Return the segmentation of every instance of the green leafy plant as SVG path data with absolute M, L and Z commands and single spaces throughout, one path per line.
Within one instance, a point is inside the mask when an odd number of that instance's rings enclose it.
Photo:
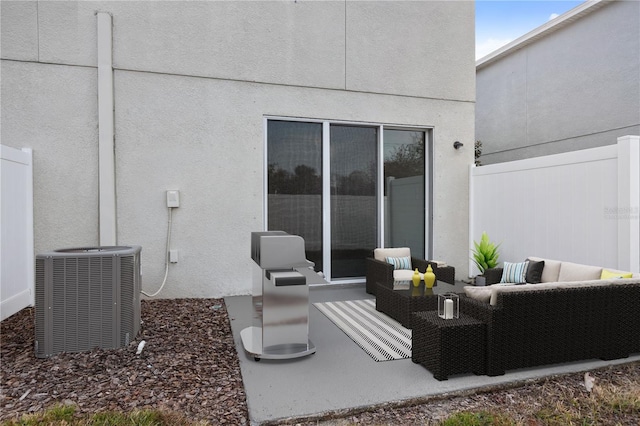
M 499 244 L 496 245 L 490 241 L 487 233 L 483 231 L 481 238 L 480 243 L 474 241 L 475 248 L 472 250 L 474 262 L 480 271 L 482 275 L 486 269 L 494 268 L 497 267 L 499 255 L 498 250 Z

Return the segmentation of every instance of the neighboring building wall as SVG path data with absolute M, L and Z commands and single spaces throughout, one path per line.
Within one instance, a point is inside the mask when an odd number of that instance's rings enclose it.
M 584 6 L 590 8 L 590 12 L 555 28 L 549 23 L 551 31 L 529 44 L 514 42 L 514 46 L 493 58 L 481 59 L 477 66 L 476 138 L 483 143 L 482 164 L 488 164 L 614 144 L 620 135 L 640 135 L 640 2 L 634 1 L 603 2 Z
M 142 245 L 143 287 L 152 292 L 162 283 L 167 219 L 165 190 L 180 189 L 181 206 L 173 212 L 172 247 L 180 251 L 180 262 L 171 266 L 168 282 L 160 297 L 217 297 L 251 292 L 250 232 L 263 230 L 264 115 L 434 127 L 433 256 L 464 270 L 468 257 L 468 165 L 473 162 L 474 112 L 474 14 L 472 2 L 309 2 L 2 2 L 2 144 L 34 149 L 35 252 L 65 247 L 99 245 L 96 12 L 109 12 L 113 18 L 114 100 L 118 244 Z M 465 142 L 464 150 L 452 149 L 455 139 Z

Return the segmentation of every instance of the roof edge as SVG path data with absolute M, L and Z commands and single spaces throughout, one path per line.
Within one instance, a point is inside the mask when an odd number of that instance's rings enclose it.
M 523 48 L 539 39 L 544 37 L 595 11 L 604 6 L 619 0 L 588 0 L 583 3 L 527 33 L 513 41 L 481 58 L 476 61 L 476 71 L 488 65 L 501 59 L 506 56 Z

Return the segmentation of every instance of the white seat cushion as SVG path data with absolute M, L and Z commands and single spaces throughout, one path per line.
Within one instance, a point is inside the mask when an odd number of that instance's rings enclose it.
M 465 286 L 464 288 L 465 294 L 469 297 L 480 301 L 485 303 L 489 303 L 492 295 L 492 290 L 490 286 Z
M 497 305 L 497 298 L 499 293 L 533 291 L 541 291 L 555 289 L 561 289 L 580 288 L 595 287 L 611 285 L 620 285 L 637 284 L 639 280 L 631 278 L 631 279 L 594 280 L 581 281 L 559 282 L 536 284 L 527 284 L 513 285 L 497 284 L 487 287 L 491 289 L 490 305 Z
M 412 280 L 412 279 L 414 272 L 413 270 L 394 270 L 393 272 L 394 280 L 408 280 L 408 281 Z M 420 273 L 420 277 L 422 281 L 423 279 L 423 273 Z

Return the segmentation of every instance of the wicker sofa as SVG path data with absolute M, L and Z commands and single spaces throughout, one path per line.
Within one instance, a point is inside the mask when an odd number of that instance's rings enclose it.
M 402 248 L 391 248 L 383 249 L 379 248 L 374 250 L 372 256 L 366 259 L 366 293 L 376 295 L 376 284 L 381 283 L 393 289 L 394 280 L 410 280 L 415 268 L 419 270 L 420 273 L 424 273 L 430 264 L 437 280 L 446 282 L 451 284 L 455 284 L 455 268 L 451 266 L 438 267 L 437 263 L 411 256 L 409 248 L 404 247 Z M 406 270 L 398 270 L 391 264 L 385 260 L 388 256 L 397 257 L 409 257 L 411 261 L 411 268 Z
M 545 270 L 549 264 L 549 269 L 540 284 L 498 284 L 486 287 L 465 287 L 466 297 L 460 297 L 460 311 L 487 323 L 486 371 L 489 376 L 503 375 L 507 370 L 588 359 L 619 359 L 640 351 L 640 274 L 633 274 L 632 278 L 620 279 L 592 279 L 559 281 L 560 278 L 577 277 L 581 268 L 591 279 L 600 268 L 545 259 Z M 493 281 L 503 272 L 498 269 L 484 273 L 488 281 Z M 568 273 L 561 273 L 563 266 Z

